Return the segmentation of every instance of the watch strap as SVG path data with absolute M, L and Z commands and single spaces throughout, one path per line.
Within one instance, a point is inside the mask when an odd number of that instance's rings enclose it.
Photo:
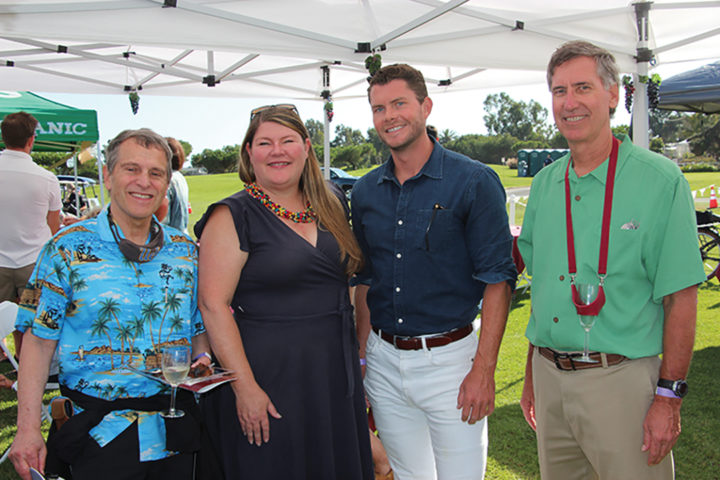
M 677 395 L 674 391 L 668 388 L 658 386 L 655 393 L 660 396 L 670 398 L 681 398 L 681 397 Z

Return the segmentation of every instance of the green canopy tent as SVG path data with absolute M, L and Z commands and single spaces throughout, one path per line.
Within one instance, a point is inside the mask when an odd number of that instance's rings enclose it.
M 88 148 L 99 140 L 97 116 L 97 111 L 79 109 L 55 102 L 30 92 L 16 92 L 0 91 L 0 118 L 4 118 L 6 115 L 20 111 L 24 111 L 34 116 L 38 121 L 34 151 L 57 152 L 72 152 L 75 156 L 73 160 L 75 171 L 76 185 L 77 183 L 77 158 L 79 152 Z M 6 148 L 0 139 L 0 149 Z M 101 185 L 100 193 L 102 198 L 104 193 Z M 99 175 L 101 183 L 103 175 Z M 100 203 L 104 203 L 103 197 Z
M 33 115 L 39 122 L 34 151 L 76 151 L 97 141 L 99 137 L 98 131 L 97 112 L 93 110 L 84 110 L 65 105 L 52 101 L 30 92 L 0 92 L 0 118 L 4 118 L 7 114 L 24 111 Z M 0 141 L 0 147 L 5 147 Z

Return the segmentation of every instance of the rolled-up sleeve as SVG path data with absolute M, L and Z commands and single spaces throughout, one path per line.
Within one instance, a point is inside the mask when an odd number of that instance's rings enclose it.
M 487 167 L 475 173 L 476 179 L 470 185 L 466 193 L 466 200 L 471 204 L 465 228 L 468 248 L 473 264 L 473 279 L 488 284 L 494 284 L 507 281 L 513 290 L 517 277 L 517 273 L 512 257 L 512 240 L 505 205 L 506 198 L 504 189 L 496 173 Z

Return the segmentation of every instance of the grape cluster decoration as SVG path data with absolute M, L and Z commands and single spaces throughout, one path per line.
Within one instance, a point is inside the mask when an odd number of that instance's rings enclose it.
M 656 110 L 658 106 L 659 100 L 659 88 L 661 81 L 661 77 L 657 74 L 653 74 L 647 81 L 647 85 L 648 107 L 652 110 Z
M 368 56 L 365 60 L 365 66 L 369 73 L 370 74 L 367 79 L 369 82 L 376 72 L 381 68 L 382 64 L 382 59 L 380 54 L 375 54 Z
M 652 110 L 656 110 L 659 102 L 659 87 L 661 83 L 661 77 L 657 74 L 653 74 L 651 77 L 640 75 L 637 80 L 641 83 L 647 84 L 648 107 Z M 628 113 L 631 113 L 632 109 L 633 97 L 635 90 L 634 83 L 631 76 L 625 75 L 622 80 L 623 85 L 625 89 L 625 107 Z
M 325 104 L 324 107 L 325 112 L 327 116 L 329 122 L 331 122 L 333 118 L 334 114 L 333 107 L 333 103 L 330 98 Z
M 136 92 L 138 91 L 133 91 L 129 93 L 129 99 L 132 111 L 134 115 L 136 115 L 139 109 L 139 102 L 140 98 L 138 93 Z
M 635 90 L 634 84 L 631 76 L 625 75 L 622 80 L 623 81 L 623 85 L 625 89 L 625 107 L 628 113 L 631 113 L 633 100 L 633 97 Z

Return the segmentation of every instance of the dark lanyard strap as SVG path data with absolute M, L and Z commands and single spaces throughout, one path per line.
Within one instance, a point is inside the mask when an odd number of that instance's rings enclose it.
M 571 278 L 571 284 L 573 300 L 580 315 L 597 315 L 605 302 L 605 298 L 603 284 L 607 271 L 610 225 L 614 184 L 619 146 L 619 142 L 614 136 L 606 180 L 600 246 L 598 272 L 600 280 L 600 290 L 597 300 L 589 305 L 584 305 L 580 300 L 575 285 L 575 276 L 577 272 L 571 206 L 571 200 L 569 176 L 570 160 L 566 169 L 565 179 L 566 235 L 567 239 L 568 267 Z

